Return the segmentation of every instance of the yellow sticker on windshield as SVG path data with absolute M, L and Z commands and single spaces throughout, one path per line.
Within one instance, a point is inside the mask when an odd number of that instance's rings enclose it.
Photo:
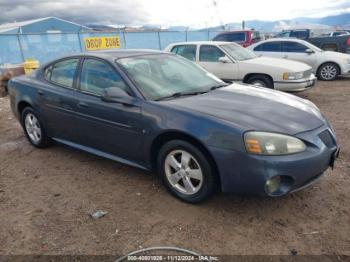
M 84 38 L 85 49 L 89 51 L 96 50 L 107 49 L 120 48 L 120 37 L 118 36 L 111 36 L 107 37 L 94 37 Z

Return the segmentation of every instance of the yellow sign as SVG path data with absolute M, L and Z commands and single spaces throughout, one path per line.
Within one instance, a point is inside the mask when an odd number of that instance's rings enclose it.
M 108 37 L 96 37 L 84 38 L 85 48 L 89 51 L 94 50 L 107 49 L 120 48 L 120 37 L 118 36 L 112 36 Z

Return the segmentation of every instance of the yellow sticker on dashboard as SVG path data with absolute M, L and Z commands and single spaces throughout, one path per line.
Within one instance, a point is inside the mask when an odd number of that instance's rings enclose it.
M 120 37 L 118 36 L 110 36 L 106 37 L 94 37 L 84 38 L 85 49 L 89 51 L 94 50 L 107 49 L 120 48 Z

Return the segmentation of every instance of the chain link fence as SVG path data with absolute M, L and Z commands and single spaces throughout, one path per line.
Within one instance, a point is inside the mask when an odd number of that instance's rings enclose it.
M 84 37 L 120 36 L 121 48 L 128 49 L 151 49 L 162 50 L 171 43 L 189 41 L 202 41 L 209 40 L 222 31 L 152 31 L 150 32 L 104 32 L 70 33 L 52 33 L 30 34 L 0 34 L 0 64 L 17 64 L 29 59 L 34 59 L 42 63 L 49 61 L 58 57 L 74 53 L 85 52 Z

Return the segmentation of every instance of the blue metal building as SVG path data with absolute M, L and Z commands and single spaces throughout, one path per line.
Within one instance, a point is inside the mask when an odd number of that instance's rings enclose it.
M 53 33 L 78 33 L 84 31 L 91 31 L 91 28 L 72 22 L 68 21 L 54 17 L 47 17 L 33 20 L 29 20 L 20 22 L 9 23 L 0 25 L 0 34 L 32 34 Z

